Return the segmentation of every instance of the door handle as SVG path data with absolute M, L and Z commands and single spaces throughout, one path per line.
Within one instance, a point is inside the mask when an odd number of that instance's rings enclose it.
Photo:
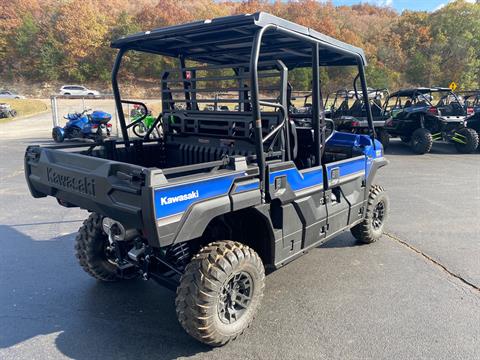
M 340 180 L 340 171 L 339 167 L 335 167 L 335 168 L 330 169 L 330 178 L 329 185 L 332 186 L 338 184 Z

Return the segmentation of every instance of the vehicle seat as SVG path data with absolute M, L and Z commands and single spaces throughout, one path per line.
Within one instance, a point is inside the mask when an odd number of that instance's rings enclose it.
M 378 99 L 374 99 L 372 103 L 372 107 L 371 109 L 373 118 L 382 116 L 382 105 L 380 100 Z
M 349 110 L 348 113 L 350 116 L 357 117 L 361 117 L 362 115 L 362 101 L 358 99 L 357 99 Z
M 410 107 L 412 106 L 412 102 L 411 100 L 407 100 L 405 103 L 404 108 Z
M 346 114 L 348 110 L 348 101 L 346 98 L 334 112 L 333 114 L 333 118 L 337 118 L 342 116 Z

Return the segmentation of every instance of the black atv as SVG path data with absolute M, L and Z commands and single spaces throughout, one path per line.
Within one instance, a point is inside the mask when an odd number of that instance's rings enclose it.
M 475 91 L 471 91 L 467 92 L 461 95 L 464 95 L 464 106 L 466 110 L 467 115 L 466 124 L 467 127 L 473 129 L 480 135 L 480 89 Z
M 330 96 L 333 96 L 333 101 L 328 112 L 331 118 L 334 120 L 336 128 L 340 131 L 358 134 L 368 134 L 369 130 L 365 104 L 363 99 L 358 93 L 356 89 L 356 77 L 353 90 L 345 89 L 339 90 L 334 93 L 327 96 L 325 103 L 326 110 Z M 374 89 L 368 88 L 368 96 L 372 114 L 376 137 L 382 144 L 384 149 L 388 148 L 390 135 L 384 129 L 386 120 L 390 117 L 384 111 L 382 103 L 382 99 L 389 96 L 388 89 Z M 348 105 L 353 102 L 351 106 Z
M 386 123 L 385 128 L 392 137 L 400 137 L 403 142 L 409 143 L 413 151 L 418 154 L 424 154 L 430 151 L 434 141 L 440 141 L 453 143 L 459 153 L 470 153 L 478 149 L 479 137 L 476 131 L 466 126 L 467 112 L 460 98 L 448 88 L 435 87 L 429 88 L 423 87 L 400 90 L 390 95 L 385 104 L 385 111 L 389 113 L 391 117 Z

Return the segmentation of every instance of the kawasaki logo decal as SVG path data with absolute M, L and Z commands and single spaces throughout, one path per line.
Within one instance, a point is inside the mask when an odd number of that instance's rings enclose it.
M 81 177 L 76 177 L 69 175 L 62 174 L 51 168 L 47 167 L 47 180 L 50 184 L 76 192 L 86 195 L 95 196 L 95 180 L 91 178 L 85 176 Z
M 165 196 L 160 198 L 160 203 L 163 207 L 163 205 L 167 205 L 193 199 L 199 198 L 199 192 L 200 191 L 196 190 L 189 193 L 184 194 L 172 197 L 169 197 Z

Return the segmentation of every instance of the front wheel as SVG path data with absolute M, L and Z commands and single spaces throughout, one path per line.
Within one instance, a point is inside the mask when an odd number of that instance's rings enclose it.
M 65 138 L 64 133 L 62 129 L 58 127 L 56 127 L 52 129 L 52 137 L 55 142 L 59 143 L 63 142 Z
M 352 235 L 361 243 L 372 243 L 378 240 L 382 236 L 385 223 L 387 219 L 389 207 L 389 199 L 384 189 L 380 186 L 376 185 L 372 185 L 367 204 L 365 217 L 362 222 L 351 228 Z
M 251 323 L 263 297 L 264 283 L 264 269 L 261 259 L 254 250 L 238 242 L 230 241 L 216 241 L 204 247 L 190 262 L 181 278 L 175 302 L 177 315 L 180 323 L 187 333 L 203 343 L 214 346 L 221 346 L 240 335 Z
M 455 132 L 454 138 L 456 150 L 460 153 L 471 153 L 475 151 L 478 147 L 479 143 L 479 136 L 477 132 L 473 129 L 469 128 L 462 128 Z

